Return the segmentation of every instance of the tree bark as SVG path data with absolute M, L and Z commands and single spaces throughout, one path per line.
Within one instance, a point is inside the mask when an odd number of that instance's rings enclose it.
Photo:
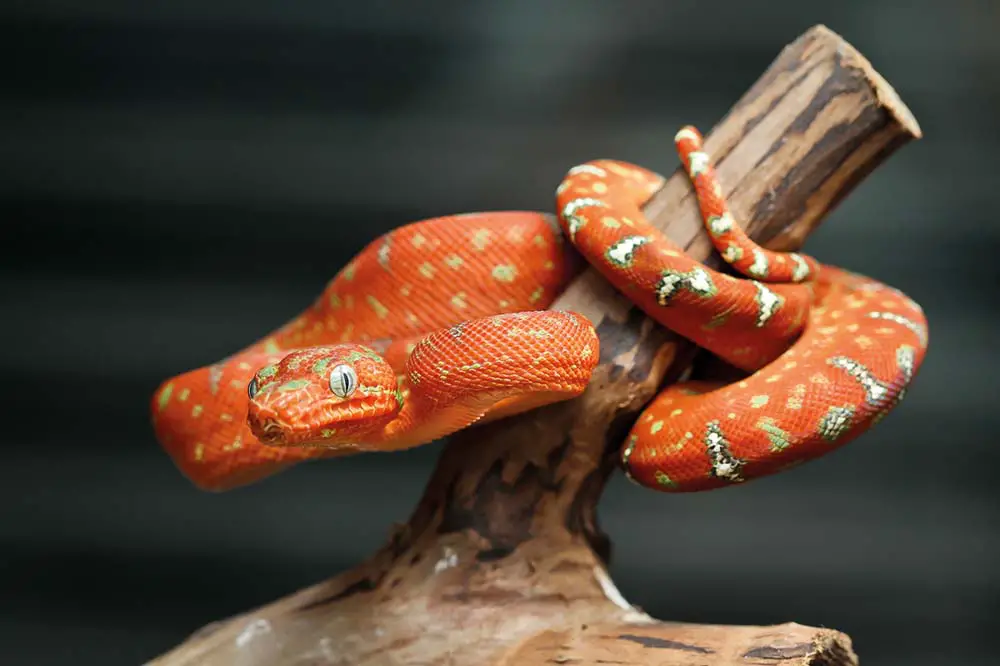
M 210 626 L 150 663 L 158 665 L 427 664 L 659 663 L 692 664 L 855 664 L 849 637 L 839 632 L 790 624 L 768 627 L 729 627 L 658 622 L 621 597 L 605 570 L 611 545 L 598 527 L 595 508 L 607 478 L 617 467 L 623 437 L 641 409 L 664 382 L 674 380 L 691 366 L 696 348 L 653 323 L 590 268 L 572 283 L 553 307 L 576 310 L 592 318 L 601 336 L 601 360 L 588 390 L 577 399 L 464 431 L 450 439 L 421 501 L 406 525 L 397 528 L 386 546 L 359 567 L 261 608 Z M 794 249 L 865 176 L 902 146 L 921 135 L 917 123 L 889 85 L 854 48 L 824 26 L 816 26 L 791 43 L 705 139 L 734 214 L 754 238 L 772 249 Z M 720 266 L 702 227 L 690 182 L 679 168 L 646 207 L 646 215 L 695 258 Z

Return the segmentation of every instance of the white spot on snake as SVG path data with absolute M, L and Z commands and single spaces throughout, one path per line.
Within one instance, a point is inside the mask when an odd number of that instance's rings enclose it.
M 914 348 L 908 345 L 903 345 L 896 350 L 896 358 L 897 366 L 900 370 L 902 374 L 904 382 L 908 383 L 912 379 L 915 366 L 915 358 L 916 354 Z
M 717 289 L 713 282 L 709 273 L 701 267 L 696 267 L 687 273 L 669 270 L 664 271 L 656 287 L 656 294 L 658 302 L 661 306 L 667 306 L 680 289 L 684 289 L 702 297 L 711 297 L 717 293 Z
M 877 379 L 869 369 L 857 361 L 845 356 L 836 356 L 828 360 L 829 365 L 845 371 L 861 385 L 866 395 L 866 402 L 874 406 L 879 404 L 888 394 L 889 388 L 886 384 Z
M 685 139 L 696 142 L 700 141 L 698 134 L 689 128 L 683 128 L 677 132 L 674 138 L 675 143 Z
M 753 276 L 762 278 L 767 276 L 769 268 L 767 257 L 760 249 L 753 249 L 754 260 L 747 270 Z
M 623 238 L 612 245 L 606 252 L 606 256 L 609 262 L 618 267 L 627 267 L 631 265 L 634 257 L 634 251 L 639 247 L 649 242 L 647 237 L 636 235 Z
M 709 228 L 711 233 L 716 236 L 726 233 L 732 230 L 734 221 L 728 212 L 720 216 L 713 216 L 709 218 Z
M 792 272 L 792 280 L 795 282 L 801 282 L 809 276 L 810 272 L 809 266 L 802 256 L 797 253 L 790 253 L 789 256 L 795 265 Z
M 383 242 L 379 247 L 377 253 L 377 261 L 385 270 L 389 270 L 391 243 L 391 237 L 386 237 Z
M 607 172 L 603 169 L 594 165 L 588 164 L 583 164 L 572 167 L 567 173 L 567 176 L 570 176 L 582 173 L 590 174 L 602 178 L 607 176 Z
M 586 207 L 601 207 L 606 208 L 607 204 L 599 199 L 589 198 L 578 198 L 567 202 L 560 213 L 561 217 L 565 220 L 569 231 L 570 237 L 574 238 L 576 234 L 585 223 L 585 219 L 576 215 L 579 209 Z
M 738 483 L 744 480 L 741 474 L 741 470 L 745 462 L 733 456 L 730 450 L 730 444 L 726 439 L 720 425 L 719 421 L 708 422 L 704 441 L 712 466 L 711 475 L 720 479 L 734 483 Z
M 689 173 L 693 176 L 697 176 L 704 172 L 708 167 L 710 163 L 710 159 L 706 152 L 702 151 L 692 151 L 689 155 Z
M 922 345 L 926 345 L 927 339 L 927 332 L 925 328 L 912 320 L 892 312 L 869 312 L 866 317 L 892 322 L 903 326 L 915 334 Z
M 758 328 L 763 327 L 773 316 L 780 308 L 783 303 L 784 299 L 764 285 L 756 281 L 751 281 L 757 290 L 756 301 L 759 307 L 758 314 L 755 323 Z

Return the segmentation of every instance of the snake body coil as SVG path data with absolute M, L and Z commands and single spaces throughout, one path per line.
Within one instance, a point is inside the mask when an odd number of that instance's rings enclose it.
M 653 319 L 750 374 L 736 383 L 683 382 L 666 388 L 643 411 L 622 446 L 622 464 L 629 478 L 644 486 L 672 492 L 705 490 L 757 478 L 824 454 L 852 440 L 882 418 L 901 400 L 927 352 L 927 322 L 919 306 L 894 288 L 801 255 L 764 250 L 748 238 L 730 214 L 697 131 L 689 126 L 676 135 L 677 150 L 695 187 L 707 231 L 719 253 L 746 280 L 713 270 L 692 259 L 647 222 L 640 208 L 663 183 L 663 177 L 623 161 L 597 160 L 572 168 L 556 191 L 560 232 L 545 215 L 527 212 L 483 213 L 436 218 L 398 228 L 371 243 L 338 274 L 308 310 L 259 341 L 224 360 L 165 381 L 154 394 L 151 407 L 156 435 L 183 473 L 202 489 L 223 490 L 255 481 L 297 462 L 363 450 L 391 450 L 419 445 L 471 425 L 573 397 L 584 390 L 598 359 L 599 341 L 591 322 L 576 313 L 546 310 L 579 268 L 562 244 L 567 237 L 583 257 Z

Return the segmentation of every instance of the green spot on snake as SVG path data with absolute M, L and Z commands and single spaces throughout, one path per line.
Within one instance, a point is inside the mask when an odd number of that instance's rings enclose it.
M 733 225 L 732 218 L 727 215 L 714 215 L 709 217 L 708 222 L 710 231 L 713 236 L 719 236 L 730 231 L 731 231 Z
M 384 319 L 389 315 L 389 310 L 379 301 L 373 296 L 369 294 L 365 296 L 366 301 L 373 310 L 378 318 Z
M 743 249 L 734 244 L 730 244 L 726 249 L 723 256 L 727 262 L 732 263 L 742 259 L 743 255 Z
M 495 280 L 506 283 L 510 283 L 513 282 L 517 275 L 516 267 L 508 264 L 509 265 L 499 265 L 493 268 L 492 275 Z
M 846 432 L 850 429 L 855 412 L 854 406 L 850 405 L 842 406 L 831 406 L 820 420 L 817 429 L 818 434 L 824 439 L 831 442 L 835 441 Z
M 678 484 L 674 481 L 665 473 L 659 470 L 657 470 L 654 475 L 655 480 L 659 485 L 667 487 L 676 487 Z
M 166 385 L 161 392 L 158 397 L 158 409 L 161 410 L 165 409 L 169 402 L 172 394 L 173 388 L 172 382 Z
M 367 350 L 363 351 L 354 351 L 350 353 L 344 358 L 344 362 L 349 363 L 354 363 L 360 360 L 367 359 L 375 360 L 377 361 L 382 360 L 378 354 L 372 350 Z
M 718 288 L 712 280 L 710 275 L 704 268 L 696 267 L 688 272 L 684 272 L 673 270 L 664 270 L 655 288 L 655 292 L 658 303 L 662 306 L 667 306 L 676 294 L 682 289 L 703 298 L 714 297 L 718 292 Z
M 308 386 L 312 383 L 307 379 L 295 379 L 287 382 L 279 387 L 277 390 L 283 392 L 295 390 Z
M 791 443 L 789 433 L 783 430 L 777 426 L 773 418 L 767 417 L 763 417 L 757 423 L 757 427 L 766 433 L 772 446 L 772 451 L 781 451 L 789 447 Z

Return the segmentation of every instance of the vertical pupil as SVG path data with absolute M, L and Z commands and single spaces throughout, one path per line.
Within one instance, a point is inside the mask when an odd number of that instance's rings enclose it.
M 349 366 L 338 366 L 332 372 L 330 379 L 330 389 L 341 397 L 346 398 L 354 390 L 357 379 L 352 370 Z

